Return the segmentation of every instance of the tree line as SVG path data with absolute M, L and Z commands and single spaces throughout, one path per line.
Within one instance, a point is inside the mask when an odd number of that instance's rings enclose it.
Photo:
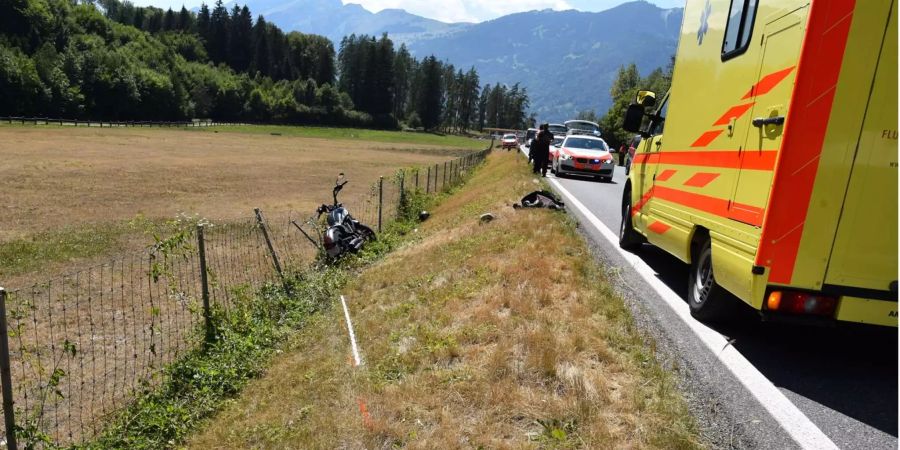
M 338 56 L 339 85 L 342 92 L 348 93 L 353 103 L 374 117 L 376 122 L 386 124 L 392 120 L 402 121 L 412 127 L 451 132 L 462 132 L 490 127 L 523 128 L 527 122 L 525 115 L 529 106 L 528 93 L 517 84 L 510 89 L 501 85 L 481 87 L 479 75 L 473 66 L 465 71 L 431 56 L 420 60 L 412 56 L 403 43 L 397 50 L 387 34 L 378 38 L 366 35 L 352 35 L 342 39 Z
M 396 128 L 401 122 L 431 130 L 460 131 L 487 126 L 520 127 L 529 103 L 524 88 L 499 86 L 480 88 L 478 75 L 474 68 L 464 72 L 432 56 L 418 60 L 403 46 L 396 50 L 389 37 L 349 36 L 342 41 L 339 53 L 325 36 L 283 31 L 260 16 L 254 20 L 248 7 L 235 5 L 229 11 L 220 0 L 211 8 L 204 3 L 197 12 L 136 6 L 127 1 L 9 0 L 0 2 L 0 115 L 31 115 L 110 120 L 179 120 L 193 118 Z

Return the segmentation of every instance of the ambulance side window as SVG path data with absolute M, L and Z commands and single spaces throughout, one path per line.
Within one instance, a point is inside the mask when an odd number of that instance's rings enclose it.
M 731 0 L 731 2 L 722 50 L 722 60 L 724 61 L 732 58 L 744 53 L 749 45 L 751 38 L 757 10 L 758 0 Z
M 654 116 L 652 127 L 650 131 L 650 135 L 659 135 L 663 134 L 663 131 L 668 108 L 669 100 L 667 96 L 663 104 L 659 109 L 655 118 Z

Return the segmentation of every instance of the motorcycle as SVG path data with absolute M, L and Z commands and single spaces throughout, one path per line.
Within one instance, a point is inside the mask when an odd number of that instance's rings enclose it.
M 340 173 L 336 181 L 333 191 L 333 203 L 329 205 L 323 204 L 316 209 L 316 218 L 319 223 L 323 214 L 327 214 L 327 222 L 328 228 L 323 232 L 318 232 L 320 243 L 316 243 L 296 222 L 292 222 L 308 239 L 319 247 L 330 258 L 337 259 L 348 253 L 355 253 L 362 249 L 365 243 L 376 239 L 375 233 L 372 229 L 353 218 L 349 211 L 338 200 L 338 195 L 348 182 L 344 178 L 344 174 Z

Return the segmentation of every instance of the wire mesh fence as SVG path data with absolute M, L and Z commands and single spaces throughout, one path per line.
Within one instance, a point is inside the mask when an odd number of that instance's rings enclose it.
M 241 125 L 244 123 L 232 122 L 216 121 L 209 119 L 205 119 L 185 121 L 113 121 L 82 119 L 71 119 L 15 116 L 0 116 L 0 123 L 15 124 L 74 126 L 109 128 L 130 127 L 166 128 L 179 127 L 195 128 L 219 126 Z
M 106 421 L 130 403 L 136 394 L 152 389 L 162 381 L 163 369 L 185 353 L 200 348 L 210 332 L 209 308 L 230 309 L 237 295 L 277 281 L 281 271 L 301 270 L 314 262 L 318 254 L 313 218 L 294 212 L 266 216 L 257 210 L 255 214 L 241 221 L 217 224 L 201 221 L 160 242 L 141 254 L 129 255 L 24 288 L 0 291 L 0 381 L 2 385 L 5 440 L 8 448 L 82 444 L 101 432 Z M 459 183 L 467 172 L 487 157 L 489 149 L 443 164 L 400 171 L 393 177 L 380 179 L 365 195 L 347 200 L 346 205 L 357 219 L 379 229 L 398 216 L 404 195 L 412 190 L 430 194 L 443 191 Z

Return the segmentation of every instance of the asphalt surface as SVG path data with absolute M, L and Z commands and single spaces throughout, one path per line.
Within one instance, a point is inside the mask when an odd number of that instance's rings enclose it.
M 851 326 L 827 328 L 762 322 L 749 306 L 733 323 L 715 325 L 715 330 L 730 340 L 732 345 L 838 446 L 844 449 L 898 449 L 898 338 L 896 329 Z M 796 448 L 796 444 L 734 375 L 723 366 L 712 352 L 702 346 L 693 331 L 665 305 L 654 289 L 631 269 L 619 252 L 591 226 L 584 225 L 579 228 L 593 248 L 596 257 L 612 268 L 609 277 L 629 304 L 641 329 L 655 346 L 663 362 L 679 374 L 682 390 L 709 443 L 716 448 Z M 615 234 L 621 221 L 620 205 L 625 179 L 624 168 L 617 166 L 612 183 L 606 183 L 574 176 L 558 179 L 559 183 L 582 203 Z M 686 298 L 688 269 L 685 264 L 655 247 L 645 245 L 636 253 L 656 272 L 656 276 L 682 298 Z M 569 207 L 569 212 L 582 224 L 588 224 L 579 211 Z

